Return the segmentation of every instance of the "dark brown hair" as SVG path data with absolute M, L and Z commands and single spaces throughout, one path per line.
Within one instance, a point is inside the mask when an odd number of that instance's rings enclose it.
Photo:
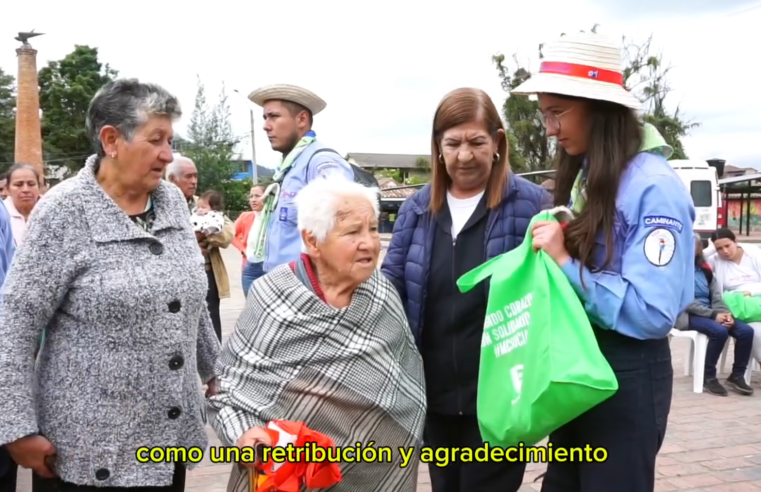
M 5 175 L 4 178 L 6 178 L 9 187 L 12 179 L 12 175 L 17 171 L 23 169 L 32 171 L 36 178 L 38 184 L 39 186 L 42 182 L 40 174 L 36 168 L 28 164 L 18 163 L 14 163 L 10 168 Z
M 732 241 L 732 242 L 736 242 L 736 237 L 734 233 L 730 229 L 724 228 L 720 228 L 712 233 L 711 237 L 711 241 L 715 243 L 718 239 L 728 239 Z
M 205 200 L 209 205 L 210 209 L 215 211 L 222 212 L 224 209 L 224 200 L 222 194 L 214 190 L 210 190 L 203 193 L 199 198 L 199 200 Z
M 558 147 L 555 160 L 556 178 L 554 196 L 555 206 L 568 206 L 573 185 L 585 159 L 587 160 L 588 170 L 586 182 L 586 203 L 584 208 L 568 225 L 565 231 L 566 248 L 571 256 L 579 260 L 582 265 L 594 270 L 605 269 L 611 262 L 614 251 L 613 237 L 617 195 L 621 177 L 631 160 L 640 150 L 642 139 L 641 124 L 632 110 L 621 105 L 603 101 L 576 98 L 552 94 L 552 96 L 568 100 L 584 101 L 587 105 L 590 126 L 589 141 L 586 155 L 570 156 L 562 147 Z M 606 256 L 602 265 L 596 265 L 591 260 L 599 230 L 603 231 L 606 247 Z
M 462 88 L 453 91 L 446 95 L 439 105 L 434 116 L 431 147 L 431 166 L 432 170 L 430 210 L 436 214 L 443 206 L 447 192 L 452 182 L 445 165 L 439 158 L 441 154 L 440 143 L 444 132 L 456 126 L 477 121 L 483 121 L 489 134 L 495 139 L 499 139 L 498 146 L 499 160 L 493 163 L 486 191 L 487 207 L 492 209 L 499 205 L 508 179 L 508 152 L 506 135 L 498 135 L 499 130 L 504 130 L 504 126 L 495 105 L 486 93 L 480 89 Z

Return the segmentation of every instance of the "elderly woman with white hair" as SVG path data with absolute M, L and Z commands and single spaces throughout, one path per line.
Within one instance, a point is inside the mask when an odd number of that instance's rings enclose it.
M 338 447 L 362 445 L 389 446 L 394 450 L 394 463 L 341 463 L 342 481 L 330 490 L 358 492 L 415 491 L 418 461 L 414 459 L 405 469 L 400 467 L 398 448 L 420 445 L 426 408 L 422 360 L 413 340 L 397 290 L 376 268 L 380 250 L 378 189 L 364 187 L 338 175 L 310 182 L 297 196 L 298 222 L 304 252 L 298 261 L 277 267 L 252 283 L 246 306 L 217 364 L 218 393 L 208 400 L 209 421 L 225 444 L 241 446 L 274 445 L 262 427 L 274 420 L 299 421 L 331 438 Z M 241 470 L 236 465 L 233 475 Z

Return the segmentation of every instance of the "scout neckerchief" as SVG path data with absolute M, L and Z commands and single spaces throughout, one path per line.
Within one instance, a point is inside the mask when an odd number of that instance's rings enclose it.
M 275 173 L 272 184 L 268 186 L 263 195 L 263 208 L 260 218 L 253 223 L 254 230 L 251 236 L 254 240 L 253 256 L 257 257 L 264 257 L 270 221 L 274 210 L 277 204 L 277 199 L 280 193 L 280 187 L 286 175 L 302 152 L 307 147 L 315 141 L 317 135 L 312 131 L 308 131 L 282 161 Z
M 648 123 L 644 123 L 643 128 L 643 140 L 640 148 L 640 152 L 647 152 L 661 155 L 667 159 L 673 154 L 673 148 L 667 144 L 665 140 L 654 126 Z M 588 171 L 586 159 L 582 167 L 577 175 L 572 188 L 568 207 L 577 214 L 582 212 L 586 203 L 586 182 Z

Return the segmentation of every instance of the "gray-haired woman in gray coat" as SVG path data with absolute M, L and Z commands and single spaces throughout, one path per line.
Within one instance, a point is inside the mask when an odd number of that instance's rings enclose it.
M 207 282 L 201 254 L 190 225 L 186 203 L 179 189 L 161 179 L 165 168 L 172 158 L 173 121 L 181 115 L 177 99 L 159 86 L 122 79 L 101 89 L 91 101 L 86 126 L 97 150 L 77 176 L 51 189 L 34 209 L 23 247 L 19 249 L 4 286 L 0 322 L 0 440 L 17 463 L 46 477 L 57 476 L 59 491 L 149 487 L 141 490 L 184 491 L 185 463 L 141 463 L 135 455 L 140 447 L 197 447 L 204 451 L 207 445 L 197 374 L 214 391 L 214 367 L 220 348 L 205 305 Z M 34 353 L 44 328 L 47 336 L 35 371 Z

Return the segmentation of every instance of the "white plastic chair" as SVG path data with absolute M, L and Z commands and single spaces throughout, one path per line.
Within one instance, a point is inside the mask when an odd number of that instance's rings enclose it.
M 693 392 L 698 393 L 703 393 L 704 373 L 705 360 L 708 341 L 707 336 L 692 330 L 681 330 L 672 329 L 668 337 L 687 338 L 691 340 L 689 356 L 685 357 L 684 362 L 684 372 L 685 376 L 693 375 Z
M 703 390 L 706 350 L 709 340 L 707 336 L 692 330 L 680 330 L 672 329 L 668 337 L 690 338 L 691 342 L 689 356 L 684 359 L 684 368 L 685 376 L 693 375 L 693 392 L 702 394 Z M 718 373 L 723 373 L 725 368 L 726 356 L 730 344 L 728 340 L 724 347 L 720 361 Z M 744 376 L 746 383 L 750 384 L 752 370 L 757 366 L 757 362 L 752 358 Z

